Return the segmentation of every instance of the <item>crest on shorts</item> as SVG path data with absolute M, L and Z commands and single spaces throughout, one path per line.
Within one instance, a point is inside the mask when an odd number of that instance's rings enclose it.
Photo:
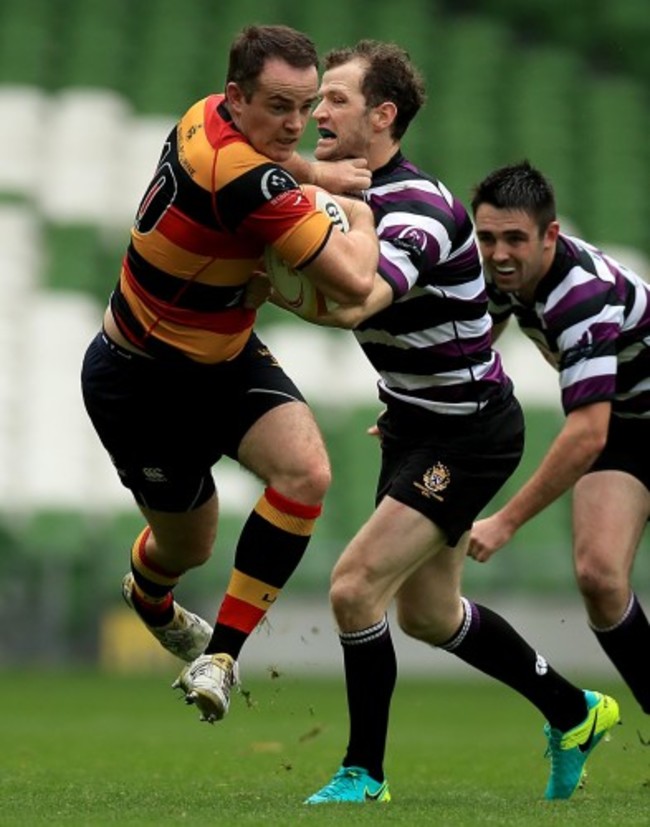
M 419 489 L 424 496 L 428 498 L 432 497 L 442 501 L 440 493 L 447 488 L 451 480 L 451 475 L 447 466 L 438 461 L 425 472 L 422 479 L 422 483 L 414 482 L 415 487 Z

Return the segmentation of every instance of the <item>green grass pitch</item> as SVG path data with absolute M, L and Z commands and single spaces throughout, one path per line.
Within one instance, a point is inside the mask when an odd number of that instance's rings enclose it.
M 394 699 L 386 767 L 394 800 L 388 805 L 305 806 L 301 801 L 325 782 L 341 761 L 347 730 L 342 678 L 317 679 L 272 672 L 244 682 L 244 693 L 234 697 L 228 717 L 215 726 L 199 723 L 196 711 L 178 699 L 169 687 L 173 675 L 123 676 L 44 670 L 18 671 L 5 669 L 0 676 L 0 825 L 187 825 L 287 825 L 469 825 L 648 825 L 650 782 L 650 724 L 621 684 L 590 681 L 584 685 L 613 693 L 621 703 L 623 724 L 590 758 L 588 784 L 568 802 L 543 802 L 542 795 L 547 776 L 541 715 L 513 692 L 486 679 L 459 682 L 400 679 Z

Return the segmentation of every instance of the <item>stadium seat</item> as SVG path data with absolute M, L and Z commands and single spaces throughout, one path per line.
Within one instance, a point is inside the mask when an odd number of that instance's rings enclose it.
M 7 84 L 0 86 L 0 122 L 3 126 L 0 132 L 0 193 L 20 194 L 26 200 L 33 198 L 39 185 L 42 172 L 38 160 L 42 155 L 44 125 L 48 123 L 49 99 L 39 86 Z
M 41 174 L 38 186 L 37 203 L 43 215 L 54 222 L 84 221 L 101 223 L 111 204 L 113 160 L 119 153 L 124 134 L 123 125 L 128 109 L 123 98 L 107 89 L 87 89 L 62 92 L 56 96 L 47 123 L 48 140 L 43 145 Z
M 174 123 L 173 115 L 145 115 L 131 113 L 123 127 L 129 138 L 122 142 L 119 153 L 115 153 L 111 165 L 111 184 L 108 208 L 103 220 L 104 226 L 111 231 L 120 250 L 124 248 L 126 232 L 131 225 L 140 201 L 155 169 L 166 138 Z
M 139 21 L 135 40 L 137 47 L 134 57 L 134 75 L 139 80 L 132 88 L 133 99 L 139 111 L 151 114 L 171 113 L 176 117 L 180 116 L 191 103 L 214 90 L 213 79 L 218 66 L 226 62 L 227 56 L 214 55 L 214 65 L 207 76 L 203 58 L 205 51 L 196 45 L 210 42 L 210 33 L 215 30 L 221 11 L 214 8 L 210 14 L 202 14 L 202 5 L 198 3 L 181 4 L 173 0 L 157 0 L 144 26 L 141 21 L 132 20 L 134 30 Z
M 2 307 L 13 311 L 21 302 L 28 310 L 28 296 L 39 282 L 44 257 L 43 242 L 40 225 L 37 217 L 27 204 L 0 204 L 0 271 L 2 275 Z
M 0 82 L 47 88 L 51 80 L 52 58 L 52 32 L 57 14 L 56 4 L 46 0 L 4 0 L 0 5 Z
M 579 117 L 576 106 L 587 71 L 583 63 L 568 50 L 549 47 L 539 47 L 520 52 L 516 57 L 516 71 L 512 72 L 506 106 L 508 114 L 502 136 L 507 155 L 504 160 L 509 162 L 527 158 L 551 177 L 555 185 L 557 198 L 563 212 L 573 214 L 581 207 L 577 164 L 581 150 L 580 144 Z
M 16 489 L 16 473 L 22 468 L 24 444 L 22 426 L 26 407 L 22 389 L 25 372 L 24 351 L 22 347 L 25 329 L 31 314 L 31 297 L 39 279 L 43 244 L 36 218 L 26 205 L 0 205 L 0 272 L 2 276 L 2 300 L 0 304 L 0 505 L 9 510 L 21 499 Z
M 431 90 L 431 102 L 426 127 L 429 134 L 432 157 L 429 165 L 443 181 L 462 198 L 467 196 L 471 187 L 500 161 L 501 150 L 499 126 L 504 116 L 497 102 L 503 97 L 503 83 L 510 83 L 509 58 L 515 45 L 510 42 L 507 30 L 497 22 L 474 16 L 447 19 L 444 36 L 438 42 L 441 63 L 444 67 L 444 81 Z
M 373 5 L 372 12 L 362 35 L 392 41 L 405 48 L 424 77 L 429 95 L 429 108 L 425 106 L 411 126 L 405 139 L 404 148 L 411 160 L 428 170 L 436 170 L 438 163 L 435 144 L 431 139 L 431 129 L 438 93 L 436 79 L 441 71 L 445 71 L 441 51 L 446 35 L 446 26 L 439 13 L 438 3 L 431 0 L 410 0 L 406 15 L 403 6 L 393 0 L 377 0 Z
M 650 83 L 650 58 L 648 54 L 647 44 L 650 37 L 650 17 L 646 0 L 618 0 L 614 3 L 608 2 L 601 2 L 600 16 L 602 28 L 605 33 L 613 59 L 624 68 L 635 73 L 637 77 L 644 80 L 646 89 Z
M 82 556 L 90 550 L 93 524 L 91 518 L 77 511 L 68 511 L 61 509 L 53 510 L 37 510 L 27 519 L 23 521 L 18 533 L 28 554 L 34 555 L 40 558 L 47 556 L 61 562 Z
M 133 38 L 128 36 L 130 20 L 136 17 L 128 0 L 112 0 L 108 3 L 103 0 L 69 0 L 58 35 L 62 42 L 58 51 L 58 79 L 60 87 L 103 88 L 116 90 L 128 94 L 129 84 L 133 83 L 132 64 L 132 53 L 136 46 Z
M 72 222 L 79 221 L 101 223 L 111 204 L 113 162 L 118 159 L 124 140 L 124 128 L 130 110 L 123 98 L 109 89 L 71 89 L 57 94 L 47 125 L 48 139 L 43 145 L 37 203 L 43 215 L 53 222 Z
M 123 227 L 118 237 L 106 240 L 103 233 L 96 226 L 79 224 L 60 224 L 47 227 L 46 237 L 49 253 L 42 277 L 42 282 L 46 287 L 57 291 L 76 292 L 85 297 L 93 296 L 98 303 L 98 307 L 104 307 L 119 275 L 120 267 L 128 239 L 127 226 Z
M 581 136 L 580 173 L 581 177 L 585 232 L 600 243 L 612 241 L 632 245 L 647 236 L 650 208 L 645 187 L 640 187 L 637 182 L 650 180 L 650 153 L 647 146 L 647 136 L 650 129 L 650 115 L 645 91 L 641 85 L 620 77 L 602 78 L 585 88 L 580 98 L 584 131 Z
M 81 505 L 98 512 L 128 503 L 128 496 L 120 484 L 92 429 L 82 403 L 79 381 L 81 362 L 86 347 L 99 328 L 101 307 L 83 294 L 44 291 L 31 294 L 29 316 L 24 320 L 20 345 L 22 377 L 21 381 L 19 449 L 21 453 L 20 472 L 14 480 L 12 498 L 35 507 L 72 509 Z

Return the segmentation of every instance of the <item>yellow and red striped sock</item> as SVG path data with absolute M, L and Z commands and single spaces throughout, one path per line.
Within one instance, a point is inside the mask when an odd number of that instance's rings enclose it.
M 206 653 L 226 652 L 236 659 L 246 639 L 261 621 L 300 562 L 313 532 L 316 520 L 321 513 L 323 506 L 303 504 L 291 499 L 268 487 L 255 506 L 244 527 L 238 544 L 233 571 L 217 616 L 214 632 Z
M 165 626 L 173 620 L 174 615 L 172 590 L 178 582 L 180 575 L 165 571 L 148 556 L 146 549 L 146 544 L 152 530 L 147 526 L 137 537 L 132 547 L 131 556 L 131 569 L 134 580 L 132 599 L 134 607 L 138 613 L 147 624 L 153 626 Z

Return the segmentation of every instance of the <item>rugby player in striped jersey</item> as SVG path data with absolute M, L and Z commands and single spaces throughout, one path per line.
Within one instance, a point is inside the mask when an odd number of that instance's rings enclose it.
M 633 564 L 650 512 L 650 285 L 626 266 L 584 240 L 561 233 L 552 183 L 526 161 L 496 169 L 476 186 L 472 202 L 480 247 L 484 259 L 495 339 L 512 318 L 558 372 L 565 423 L 532 476 L 500 510 L 474 525 L 469 554 L 483 563 L 510 540 L 518 529 L 573 487 L 574 570 L 592 631 L 644 711 L 650 715 L 650 682 L 646 660 L 650 651 L 650 625 L 631 583 Z
M 387 612 L 394 600 L 400 627 L 411 637 L 446 651 L 518 691 L 544 715 L 552 765 L 545 798 L 569 798 L 578 786 L 588 754 L 619 718 L 616 701 L 599 693 L 581 690 L 563 677 L 496 612 L 462 595 L 462 574 L 472 523 L 519 464 L 524 442 L 523 418 L 510 381 L 491 342 L 491 324 L 479 252 L 471 220 L 464 206 L 441 181 L 417 168 L 401 151 L 401 139 L 426 98 L 422 79 L 404 51 L 394 44 L 366 40 L 326 54 L 319 101 L 314 113 L 320 136 L 314 155 L 319 160 L 366 158 L 373 180 L 362 196 L 372 209 L 380 245 L 378 272 L 371 295 L 357 307 L 332 312 L 329 323 L 353 328 L 359 344 L 379 375 L 379 397 L 386 408 L 378 422 L 382 461 L 374 511 L 345 548 L 334 567 L 330 595 L 343 653 L 350 727 L 348 744 L 339 769 L 325 786 L 306 800 L 310 804 L 391 800 L 383 767 L 390 705 L 398 672 Z M 447 712 L 431 704 L 432 757 L 435 761 L 435 719 Z M 488 720 L 479 737 L 490 739 Z M 468 743 L 467 773 L 471 772 L 471 747 Z

